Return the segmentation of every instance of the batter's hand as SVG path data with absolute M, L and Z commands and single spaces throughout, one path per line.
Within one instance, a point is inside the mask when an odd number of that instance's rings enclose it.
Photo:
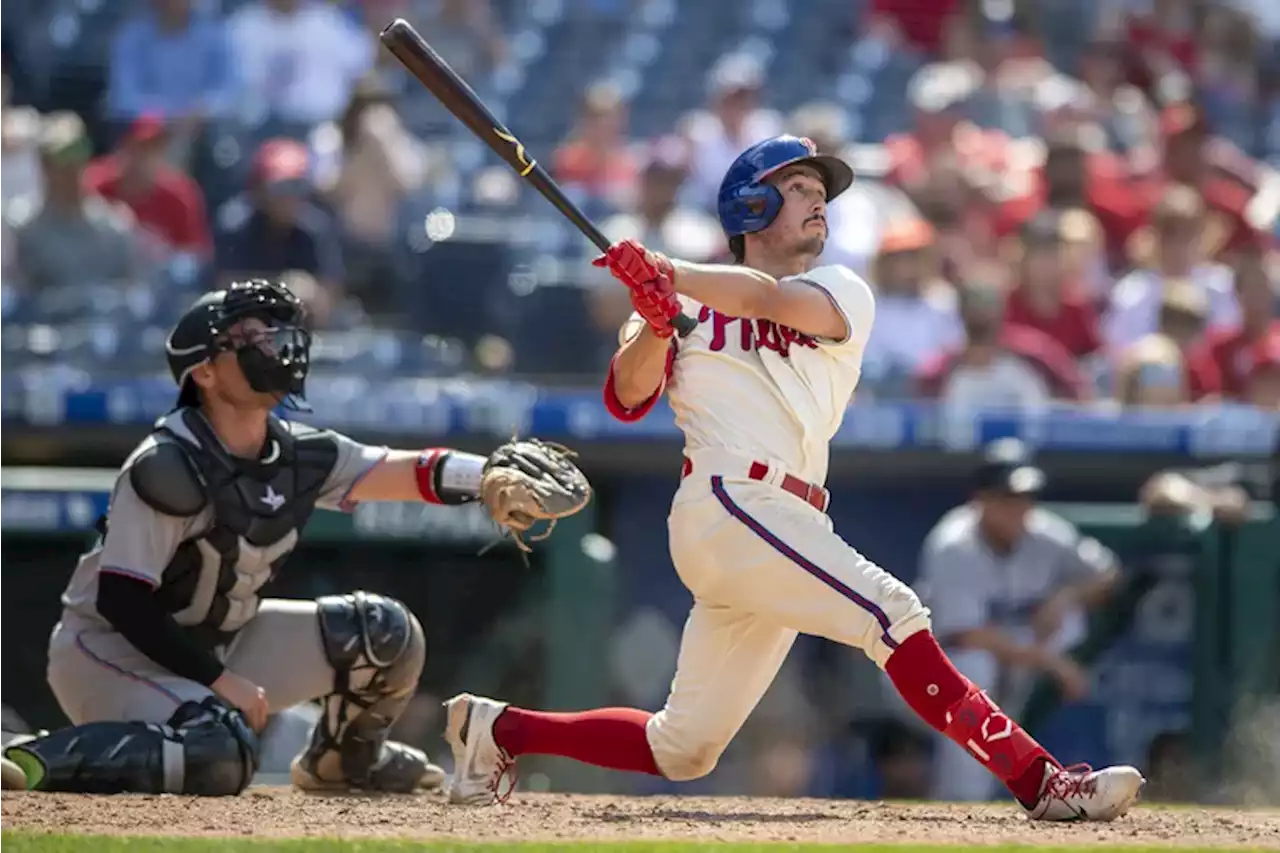
M 680 305 L 669 277 L 663 275 L 629 288 L 632 305 L 659 338 L 669 338 L 674 332 L 673 320 L 680 313 Z
M 607 267 L 613 276 L 632 289 L 665 275 L 669 280 L 674 280 L 675 270 L 669 259 L 660 253 L 648 250 L 638 241 L 629 239 L 612 244 L 604 254 L 594 259 L 592 263 L 598 267 Z
M 209 687 L 224 700 L 244 713 L 251 728 L 256 732 L 260 733 L 265 729 L 269 713 L 269 705 L 264 689 L 245 678 L 227 669 Z

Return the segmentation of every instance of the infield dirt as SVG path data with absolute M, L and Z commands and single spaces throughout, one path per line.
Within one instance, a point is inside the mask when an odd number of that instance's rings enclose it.
M 202 799 L 177 796 L 126 795 L 109 797 L 7 792 L 0 801 L 4 829 L 60 833 L 267 837 L 387 837 L 488 842 L 523 841 L 649 840 L 787 842 L 1071 845 L 1166 845 L 1185 849 L 1242 848 L 1280 849 L 1280 811 L 1138 808 L 1114 824 L 1042 824 L 1030 822 L 1015 808 L 995 805 L 909 804 L 827 800 L 676 797 L 619 797 L 520 793 L 503 805 L 490 808 L 449 807 L 436 796 L 309 796 L 283 788 L 257 787 L 236 798 Z

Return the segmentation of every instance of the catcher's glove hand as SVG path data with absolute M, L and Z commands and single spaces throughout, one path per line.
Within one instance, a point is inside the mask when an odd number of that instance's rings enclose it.
M 529 541 L 539 541 L 549 536 L 558 519 L 577 513 L 589 502 L 592 488 L 585 476 L 571 460 L 577 453 L 561 445 L 530 438 L 512 440 L 495 449 L 484 466 L 480 487 L 480 498 L 497 524 L 511 532 L 519 547 L 528 553 L 531 549 L 522 537 L 537 521 L 546 520 L 550 522 L 547 530 Z

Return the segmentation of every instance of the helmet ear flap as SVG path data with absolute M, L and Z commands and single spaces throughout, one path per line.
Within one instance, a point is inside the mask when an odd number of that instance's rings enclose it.
M 726 203 L 722 204 L 720 213 L 722 221 L 734 221 L 738 223 L 737 233 L 741 234 L 757 232 L 764 229 L 775 219 L 783 204 L 782 192 L 770 184 L 745 185 L 738 189 Z

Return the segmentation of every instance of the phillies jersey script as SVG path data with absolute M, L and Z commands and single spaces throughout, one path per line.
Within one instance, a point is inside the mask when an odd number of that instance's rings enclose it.
M 777 462 L 788 471 L 810 482 L 823 483 L 827 476 L 829 442 L 840 426 L 860 377 L 864 349 L 874 321 L 875 304 L 870 286 L 845 266 L 835 265 L 816 268 L 796 277 L 824 291 L 847 320 L 848 336 L 842 341 L 815 338 L 769 320 L 732 318 L 682 296 L 682 309 L 699 320 L 698 328 L 680 342 L 670 370 L 667 392 L 676 421 L 686 438 L 686 454 L 709 448 L 717 448 Z

